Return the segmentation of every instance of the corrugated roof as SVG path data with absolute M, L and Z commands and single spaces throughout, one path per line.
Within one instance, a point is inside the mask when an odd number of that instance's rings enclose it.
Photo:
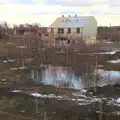
M 92 17 L 94 16 L 78 16 L 76 17 L 61 17 L 56 19 L 55 22 L 50 25 L 51 28 L 57 28 L 55 27 L 59 28 L 63 28 L 66 27 L 64 28 L 78 27 L 83 27 L 85 23 L 86 23 L 88 18 Z
M 63 27 L 67 28 L 71 27 L 69 28 L 74 27 L 84 27 L 85 22 L 86 24 L 87 18 L 83 17 L 70 17 L 66 23 L 65 23 Z
M 63 27 L 66 22 L 68 19 L 68 17 L 61 17 L 59 18 L 56 19 L 58 20 L 54 20 L 56 21 L 49 26 L 50 27 L 55 28 L 55 27 L 59 28 L 57 27 Z

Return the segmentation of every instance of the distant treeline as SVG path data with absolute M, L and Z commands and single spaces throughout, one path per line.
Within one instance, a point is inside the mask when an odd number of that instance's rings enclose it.
M 6 23 L 8 22 L 4 22 L 0 24 L 0 39 L 5 38 L 3 37 L 7 34 L 5 33 L 12 35 L 16 32 L 15 31 L 20 34 L 22 34 L 26 31 L 30 31 L 28 30 L 35 32 L 37 32 L 38 28 L 42 33 L 46 33 L 47 32 L 47 28 L 46 27 L 42 27 L 38 24 L 29 24 L 25 23 L 27 24 L 13 25 L 11 28 L 11 26 Z
M 97 38 L 100 40 L 104 40 L 115 41 L 119 41 L 120 33 L 120 26 L 113 26 L 109 27 L 98 27 L 97 34 Z
M 37 23 L 35 24 L 27 24 L 13 25 L 13 27 L 9 27 L 11 26 L 6 22 L 4 22 L 0 24 L 0 39 L 2 39 L 4 37 L 6 33 L 9 34 L 13 35 L 15 31 L 16 31 L 21 34 L 25 33 L 24 32 L 29 30 L 32 31 L 36 32 L 38 28 L 39 29 L 41 29 L 39 30 L 43 33 L 47 33 L 47 27 L 42 27 L 38 24 Z M 118 40 L 119 37 L 120 39 L 120 26 L 111 26 L 107 27 L 103 26 L 101 26 L 97 28 L 97 39 L 100 40 L 109 40 L 113 41 Z M 30 27 L 27 27 L 28 26 Z

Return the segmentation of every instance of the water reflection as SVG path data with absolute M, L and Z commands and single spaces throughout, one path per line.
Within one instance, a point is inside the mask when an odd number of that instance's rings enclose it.
M 58 66 L 52 67 L 54 66 L 49 65 L 46 69 L 39 71 L 32 70 L 30 74 L 30 77 L 35 81 L 38 83 L 42 83 L 46 85 L 53 85 L 57 87 L 66 88 L 72 88 L 77 89 L 84 88 L 84 85 L 82 81 L 82 77 L 77 77 L 72 69 L 73 68 L 61 67 L 63 66 Z
M 59 66 L 53 66 L 49 65 L 48 67 L 39 71 L 33 70 L 30 72 L 29 77 L 34 81 L 37 83 L 42 83 L 46 85 L 51 85 L 62 88 L 68 88 L 79 89 L 88 88 L 95 85 L 95 83 L 98 85 L 113 84 L 118 83 L 120 78 L 120 72 L 116 71 L 117 72 L 113 71 L 107 71 L 100 69 L 96 70 L 96 77 L 97 75 L 96 79 L 92 79 L 94 78 L 94 75 L 92 71 L 90 74 L 88 74 L 86 73 L 79 76 L 76 76 L 75 73 L 72 68 L 65 67 Z
M 116 83 L 120 84 L 120 71 L 110 71 L 99 69 L 98 71 L 97 69 L 100 79 L 99 83 L 100 85 L 107 84 L 116 84 Z

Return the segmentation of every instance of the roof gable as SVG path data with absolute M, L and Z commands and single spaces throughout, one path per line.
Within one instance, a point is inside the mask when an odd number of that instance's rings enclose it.
M 49 27 L 53 28 L 52 27 L 54 28 L 57 27 L 57 28 L 59 27 L 63 27 L 65 23 L 68 19 L 68 17 L 59 17 L 61 18 L 57 18 Z

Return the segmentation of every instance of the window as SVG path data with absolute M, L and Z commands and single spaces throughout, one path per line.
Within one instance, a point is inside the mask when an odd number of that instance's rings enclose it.
M 77 33 L 80 33 L 80 28 L 77 28 Z
M 64 33 L 64 29 L 62 27 L 61 29 L 61 33 L 63 34 Z
M 58 32 L 60 35 L 60 28 L 58 28 Z
M 71 33 L 71 28 L 68 28 L 68 33 Z
M 58 28 L 58 32 L 59 34 L 63 34 L 64 32 L 64 28 Z
M 54 28 L 51 28 L 51 33 L 54 33 Z
M 70 44 L 70 39 L 68 39 L 68 44 Z

